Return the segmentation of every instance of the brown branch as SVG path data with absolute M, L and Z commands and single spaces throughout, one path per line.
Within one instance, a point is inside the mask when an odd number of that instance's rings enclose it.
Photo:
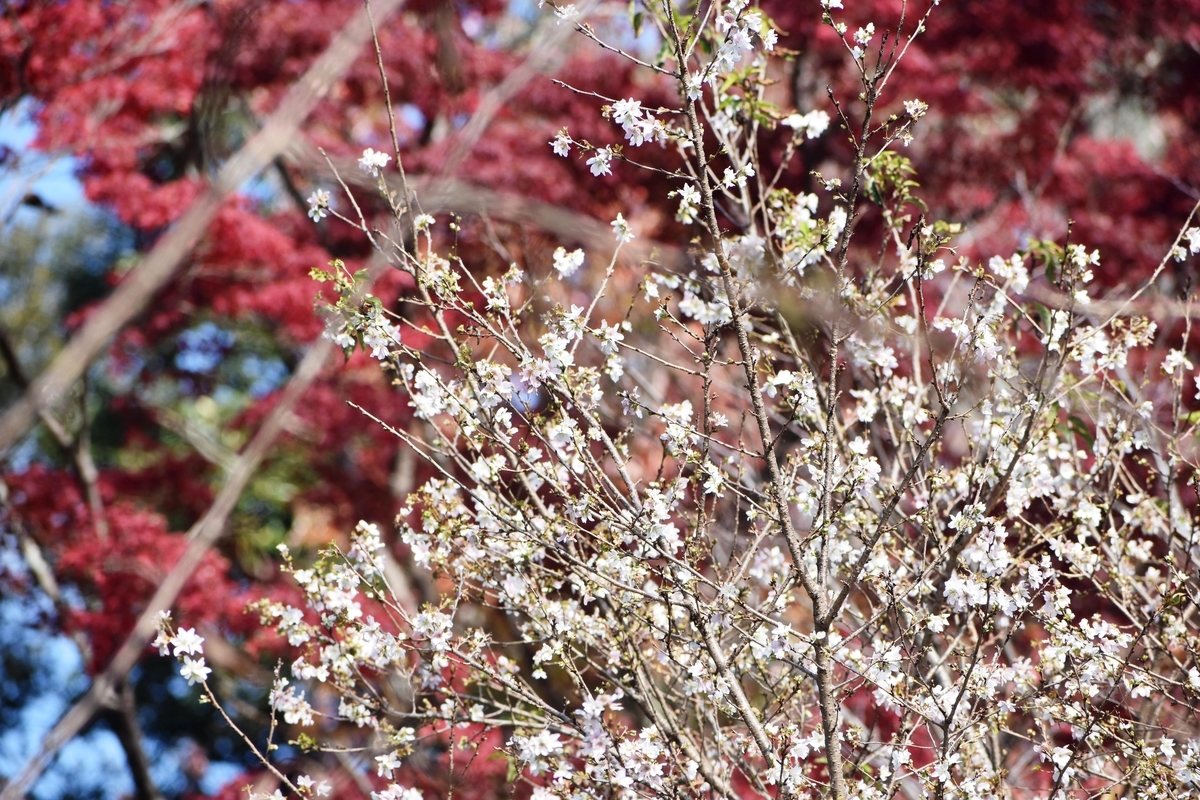
M 455 213 L 497 219 L 516 224 L 532 226 L 556 236 L 566 242 L 574 242 L 599 255 L 611 255 L 617 248 L 610 221 L 600 220 L 578 211 L 530 197 L 496 190 L 474 182 L 448 177 L 424 175 L 413 177 L 410 189 L 420 201 L 420 211 L 431 214 Z M 302 169 L 330 173 L 330 164 L 337 176 L 349 186 L 372 192 L 377 192 L 376 179 L 362 172 L 352 158 L 325 157 L 305 142 L 299 142 L 285 156 Z M 649 259 L 671 270 L 684 270 L 690 262 L 688 254 L 677 246 L 640 237 L 621 247 L 620 256 L 623 263 L 635 263 Z M 389 188 L 402 197 L 406 196 L 400 176 L 389 176 Z
M 542 20 L 533 38 L 530 55 L 498 84 L 485 93 L 468 121 L 457 135 L 440 170 L 441 175 L 448 178 L 453 176 L 484 133 L 497 113 L 537 75 L 545 73 L 557 65 L 563 54 L 563 46 L 570 35 L 574 33 L 574 26 L 561 26 L 559 21 L 548 15 Z M 579 11 L 581 18 L 591 11 L 595 3 L 589 1 Z
M 438 593 L 433 580 L 425 571 L 412 569 L 411 558 L 399 559 L 391 548 L 383 550 L 384 580 L 401 607 L 407 612 L 415 615 L 423 603 L 436 602 Z M 413 448 L 402 446 L 398 450 L 395 466 L 389 483 L 393 497 L 401 504 L 405 503 L 409 494 L 415 489 L 417 473 L 417 453 Z
M 564 241 L 577 243 L 585 249 L 603 258 L 618 251 L 610 222 L 600 220 L 578 211 L 528 197 L 499 191 L 472 182 L 453 179 L 426 178 L 417 182 L 416 194 L 420 197 L 422 209 L 428 214 L 453 213 L 497 219 L 510 223 L 535 227 Z M 619 262 L 631 266 L 650 261 L 672 271 L 685 271 L 692 262 L 688 253 L 680 247 L 645 237 L 640 237 L 621 246 L 618 255 Z
M 23 393 L 29 389 L 31 383 L 16 353 L 16 349 L 10 339 L 6 330 L 0 328 L 0 356 L 11 380 Z M 73 445 L 73 437 L 64 425 L 44 408 L 39 408 L 38 413 L 41 420 L 55 440 L 64 451 L 70 452 Z
M 70 458 L 87 500 L 94 530 L 100 539 L 107 538 L 109 530 L 98 485 L 99 475 L 92 455 L 90 433 L 86 417 L 86 402 L 87 392 L 85 387 L 82 398 L 83 421 L 78 435 L 73 435 L 61 421 L 47 408 L 38 409 L 38 416 L 61 448 Z M 0 354 L 11 378 L 22 392 L 29 390 L 30 381 L 5 330 L 0 329 Z
M 1053 309 L 1073 309 L 1077 314 L 1105 318 L 1130 317 L 1144 317 L 1157 320 L 1173 321 L 1179 319 L 1200 319 L 1200 309 L 1184 302 L 1160 295 L 1142 299 L 1122 299 L 1112 300 L 1092 297 L 1084 306 L 1069 295 L 1051 286 L 1034 285 L 1028 288 L 1024 295 Z
M 180 437 L 205 460 L 225 471 L 230 470 L 236 461 L 237 453 L 227 447 L 215 436 L 200 425 L 188 419 L 184 415 L 164 407 L 151 408 L 156 423 L 166 430 Z
M 261 130 L 225 164 L 206 193 L 199 198 L 83 326 L 45 371 L 32 384 L 19 401 L 0 418 L 0 454 L 5 453 L 27 433 L 40 410 L 52 407 L 103 351 L 118 332 L 132 321 L 168 282 L 203 233 L 225 198 L 264 168 L 295 140 L 300 124 L 350 66 L 370 37 L 370 23 L 365 9 L 352 18 L 308 71 L 296 82 Z M 404 0 L 377 0 L 373 12 L 382 19 L 399 7 Z
M 124 749 L 133 779 L 138 800 L 163 800 L 163 795 L 154 782 L 150 772 L 150 761 L 142 744 L 143 736 L 137 719 L 136 702 L 132 684 L 123 680 L 116 694 L 116 704 L 105 715 L 110 725 Z
M 431 178 L 417 181 L 415 188 L 423 210 L 430 214 L 454 212 L 466 215 L 488 216 L 514 223 L 532 225 L 568 241 L 577 242 L 593 253 L 610 254 L 616 250 L 616 243 L 611 224 L 561 206 L 523 196 L 506 193 L 466 181 L 451 179 Z M 622 246 L 620 255 L 633 261 L 651 259 L 670 269 L 683 269 L 690 259 L 682 249 L 671 245 L 639 238 Z
M 88 691 L 75 703 L 46 736 L 38 753 L 25 764 L 0 793 L 0 800 L 15 800 L 24 796 L 57 751 L 77 734 L 100 709 L 116 706 L 115 688 L 124 680 L 155 632 L 159 611 L 167 609 L 172 605 L 197 567 L 223 533 L 227 519 L 249 481 L 285 426 L 297 401 L 316 377 L 333 348 L 329 341 L 322 337 L 309 349 L 284 390 L 279 401 L 231 469 L 220 492 L 207 512 L 188 532 L 188 547 L 153 595 L 132 631 L 107 668 L 94 679 Z

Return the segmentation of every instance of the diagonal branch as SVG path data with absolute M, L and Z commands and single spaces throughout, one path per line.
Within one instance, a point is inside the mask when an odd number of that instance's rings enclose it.
M 498 219 L 512 224 L 532 226 L 606 257 L 617 250 L 611 224 L 579 211 L 529 196 L 498 190 L 473 181 L 427 174 L 414 177 L 407 185 L 419 199 L 421 211 L 431 214 L 453 213 Z M 375 179 L 361 172 L 352 159 L 325 158 L 303 141 L 290 148 L 286 159 L 300 168 L 321 171 L 335 176 L 350 186 L 376 191 Z M 650 260 L 672 270 L 686 270 L 691 263 L 688 253 L 674 244 L 640 238 L 621 246 L 621 258 L 628 263 Z M 404 197 L 405 187 L 398 176 L 389 176 L 389 188 Z
M 552 16 L 545 16 L 539 25 L 533 37 L 529 56 L 499 84 L 484 94 L 471 117 L 459 133 L 441 167 L 439 174 L 444 177 L 452 178 L 483 135 L 493 119 L 516 94 L 535 77 L 554 68 L 564 55 L 563 47 L 568 37 L 575 32 L 574 26 L 561 26 L 561 20 L 555 20 L 551 28 Z M 580 18 L 585 17 L 595 4 L 593 0 L 577 10 Z
M 73 435 L 63 423 L 46 407 L 38 409 L 38 416 L 61 448 L 70 458 L 88 503 L 94 529 L 98 538 L 105 539 L 108 535 L 108 526 L 98 483 L 99 475 L 92 453 L 86 410 L 86 386 L 83 395 L 84 414 L 79 435 Z M 0 329 L 0 356 L 3 360 L 10 376 L 22 392 L 28 391 L 30 383 L 6 331 Z
M 333 348 L 332 343 L 322 337 L 310 347 L 283 392 L 281 398 L 235 463 L 213 504 L 188 532 L 188 546 L 183 555 L 160 585 L 140 616 L 134 628 L 107 668 L 94 679 L 88 691 L 74 704 L 45 737 L 38 753 L 24 765 L 0 793 L 0 800 L 15 800 L 22 798 L 59 749 L 80 732 L 101 708 L 118 706 L 116 692 L 156 631 L 159 611 L 170 608 L 200 563 L 224 532 L 226 522 L 247 484 L 284 428 L 297 401 L 318 375 Z
M 429 214 L 452 212 L 467 215 L 489 216 L 512 223 L 532 225 L 568 241 L 573 241 L 598 254 L 612 254 L 617 248 L 610 223 L 562 206 L 526 196 L 499 191 L 476 183 L 456 179 L 426 178 L 416 180 L 415 190 L 421 201 L 421 208 Z M 685 270 L 690 262 L 686 252 L 670 243 L 639 239 L 621 246 L 621 255 L 635 263 L 641 260 L 653 260 L 669 269 Z
M 137 708 L 132 684 L 123 680 L 116 691 L 116 706 L 107 710 L 108 721 L 126 754 L 129 767 L 132 774 L 138 800 L 164 800 L 164 796 L 153 780 L 150 770 L 150 761 L 143 744 L 143 734 L 137 718 Z
M 5 453 L 29 431 L 41 409 L 52 407 L 103 351 L 115 335 L 136 317 L 158 291 L 166 285 L 219 209 L 225 197 L 266 167 L 295 139 L 301 123 L 350 66 L 370 37 L 370 21 L 364 8 L 351 19 L 307 72 L 295 83 L 265 125 L 221 169 L 210 188 L 188 210 L 86 323 L 42 374 L 35 379 L 19 401 L 0 418 L 0 454 Z M 399 7 L 404 0 L 376 0 L 374 12 L 382 19 Z

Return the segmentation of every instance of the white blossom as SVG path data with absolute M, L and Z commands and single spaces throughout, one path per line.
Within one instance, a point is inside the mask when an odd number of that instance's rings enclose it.
M 586 161 L 594 176 L 611 175 L 611 167 L 610 163 L 613 156 L 613 151 L 608 147 L 604 147 L 596 150 L 593 156 Z
M 568 156 L 570 152 L 570 148 L 573 143 L 565 128 L 557 133 L 555 137 L 550 143 L 555 154 L 564 157 Z
M 362 171 L 374 177 L 379 177 L 382 171 L 387 165 L 391 159 L 391 155 L 369 148 L 364 150 L 358 162 Z
M 309 206 L 308 215 L 314 222 L 318 221 L 328 216 L 331 200 L 329 192 L 323 189 L 315 189 L 306 200 Z
M 174 654 L 177 658 L 184 654 L 202 654 L 203 650 L 202 646 L 204 641 L 203 637 L 198 636 L 193 628 L 182 629 L 176 633 L 172 640 L 174 647 Z
M 568 253 L 564 247 L 558 247 L 553 254 L 554 267 L 561 277 L 565 278 L 570 276 L 576 272 L 583 264 L 585 255 L 583 250 L 577 249 Z
M 1184 236 L 1187 240 L 1189 253 L 1193 255 L 1200 253 L 1200 227 L 1190 227 L 1185 231 Z
M 180 675 L 188 681 L 189 686 L 198 683 L 203 683 L 211 672 L 211 669 L 206 666 L 204 658 L 194 659 L 185 655 L 183 661 L 183 665 L 180 670 Z
M 618 242 L 622 244 L 631 241 L 635 236 L 621 213 L 618 213 L 616 218 L 612 221 L 611 225 Z
M 828 127 L 831 121 L 828 113 L 818 109 L 803 115 L 795 113 L 783 119 L 782 124 L 792 128 L 799 132 L 803 131 L 807 139 L 817 139 Z

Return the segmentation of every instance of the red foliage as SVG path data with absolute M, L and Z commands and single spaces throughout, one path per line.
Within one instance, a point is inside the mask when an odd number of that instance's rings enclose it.
M 966 254 L 1010 253 L 1030 238 L 1063 238 L 1068 217 L 1076 222 L 1076 240 L 1101 249 L 1105 259 L 1097 278 L 1111 285 L 1144 279 L 1158 263 L 1195 200 L 1200 182 L 1200 152 L 1191 132 L 1200 126 L 1200 58 L 1194 47 L 1200 2 L 1088 4 L 1061 0 L 1056 2 L 960 3 L 939 5 L 892 78 L 883 98 L 884 109 L 916 97 L 932 107 L 910 152 L 933 216 L 969 222 L 974 246 Z M 808 7 L 771 1 L 763 5 L 788 35 L 780 42 L 801 52 L 791 102 L 825 108 L 824 87 L 829 83 L 844 103 L 858 92 L 844 50 Z M 899 3 L 876 0 L 848 5 L 849 23 L 894 24 Z M 820 168 L 828 144 L 805 150 L 805 169 Z M 928 6 L 908 4 L 908 31 Z M 1131 115 L 1121 128 L 1118 109 Z
M 171 533 L 163 516 L 120 500 L 106 509 L 107 534 L 101 536 L 69 475 L 37 467 L 11 479 L 16 511 L 35 526 L 44 542 L 56 552 L 58 578 L 82 589 L 87 603 L 82 607 L 67 605 L 63 625 L 66 630 L 86 633 L 92 650 L 88 666 L 93 672 L 103 668 L 126 637 L 155 589 L 187 547 L 187 537 Z M 191 584 L 203 590 L 186 592 L 180 598 L 177 617 L 188 626 L 215 624 L 240 617 L 249 595 L 230 580 L 227 560 L 210 552 L 191 577 Z

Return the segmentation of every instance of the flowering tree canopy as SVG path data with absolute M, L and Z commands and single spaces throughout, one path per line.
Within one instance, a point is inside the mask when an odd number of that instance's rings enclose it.
M 752 4 L 549 4 L 524 21 L 503 4 L 409 4 L 393 19 L 371 19 L 372 43 L 258 183 L 222 207 L 163 295 L 115 340 L 71 407 L 40 406 L 46 436 L 6 476 L 6 530 L 28 564 L 4 580 L 55 600 L 55 624 L 75 633 L 91 671 L 121 689 L 164 586 L 180 574 L 147 666 L 166 664 L 213 705 L 261 770 L 251 796 L 611 796 L 989 797 L 1162 791 L 1194 797 L 1200 780 L 1197 492 L 1198 383 L 1189 260 L 1200 251 L 1195 143 L 1181 132 L 1200 111 L 1188 78 L 1197 68 L 1186 8 L 1048 9 L 1032 24 L 1014 10 L 879 3 Z M 77 152 L 85 192 L 149 251 L 238 153 L 353 10 L 347 3 L 179 5 L 145 1 L 136 10 L 73 2 L 15 4 L 5 12 L 0 92 L 37 119 L 39 147 Z M 140 794 L 156 796 L 129 699 L 116 718 Z M 21 340 L 3 350 L 16 384 L 50 355 Z M 266 718 L 235 707 L 225 677 L 270 693 Z M 67 334 L 110 307 L 93 298 L 59 321 Z M 69 41 L 68 58 L 46 59 L 53 41 Z

